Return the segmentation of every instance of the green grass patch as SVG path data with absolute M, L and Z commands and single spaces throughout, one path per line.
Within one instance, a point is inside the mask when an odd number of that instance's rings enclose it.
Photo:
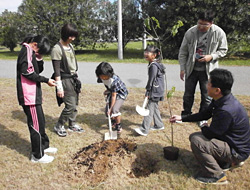
M 91 62 L 100 62 L 104 61 L 112 63 L 144 63 L 146 62 L 144 58 L 143 57 L 143 48 L 142 43 L 143 42 L 140 41 L 136 42 L 132 42 L 128 43 L 123 53 L 123 58 L 122 60 L 118 59 L 118 48 L 117 43 L 113 43 L 97 44 L 95 49 L 92 49 L 92 47 L 89 47 L 80 49 L 76 49 L 76 56 L 78 61 Z M 250 66 L 250 60 L 246 58 L 233 57 L 229 58 L 224 58 L 220 60 L 220 65 L 233 66 Z M 20 51 L 20 47 L 18 45 L 18 47 L 14 49 L 14 52 L 10 52 L 7 48 L 1 47 L 0 48 L 0 59 L 4 60 L 5 58 L 6 60 L 13 59 L 17 59 L 18 53 Z M 170 64 L 178 64 L 178 60 L 163 59 L 163 63 Z M 50 60 L 50 56 L 48 55 L 43 57 L 46 60 Z
M 220 65 L 231 66 L 250 66 L 250 59 L 223 59 L 222 60 L 221 59 L 219 63 Z

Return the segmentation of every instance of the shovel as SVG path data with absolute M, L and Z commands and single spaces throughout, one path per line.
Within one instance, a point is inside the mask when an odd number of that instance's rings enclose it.
M 138 104 L 136 107 L 136 110 L 138 113 L 139 114 L 142 116 L 148 116 L 149 114 L 149 110 L 147 109 L 145 109 L 148 99 L 148 97 L 145 97 L 144 102 L 142 107 L 141 108 Z
M 117 131 L 112 131 L 112 127 L 110 115 L 108 113 L 108 120 L 109 128 L 109 132 L 105 133 L 104 140 L 112 140 L 113 138 L 113 140 L 117 139 Z

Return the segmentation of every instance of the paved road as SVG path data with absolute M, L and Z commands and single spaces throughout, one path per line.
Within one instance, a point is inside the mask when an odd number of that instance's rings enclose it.
M 125 83 L 129 87 L 134 87 L 143 88 L 146 86 L 147 78 L 147 65 L 145 64 L 112 63 L 112 67 L 114 68 L 115 73 L 117 73 Z M 250 95 L 249 81 L 250 77 L 250 67 L 244 66 L 221 66 L 221 67 L 229 70 L 233 73 L 235 81 L 232 91 L 234 95 Z M 100 63 L 79 62 L 79 69 L 78 73 L 82 83 L 87 84 L 96 84 L 95 68 Z M 177 91 L 184 91 L 184 82 L 180 80 L 179 75 L 179 65 L 174 65 L 168 64 L 166 65 L 167 71 L 168 88 L 175 86 Z M 15 78 L 16 72 L 16 60 L 0 60 L 0 78 Z M 45 61 L 45 68 L 42 74 L 47 77 L 51 77 L 53 70 L 52 65 L 50 61 Z M 198 85 L 196 90 L 199 90 Z

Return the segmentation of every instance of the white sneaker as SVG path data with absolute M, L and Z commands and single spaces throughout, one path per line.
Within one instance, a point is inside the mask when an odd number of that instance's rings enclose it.
M 56 124 L 56 126 L 54 128 L 55 132 L 60 136 L 63 137 L 67 136 L 67 133 L 64 127 L 64 125 Z
M 49 156 L 45 154 L 44 155 L 42 158 L 38 159 L 34 157 L 34 155 L 31 156 L 31 162 L 36 163 L 49 163 L 53 161 L 54 159 L 54 157 L 53 156 Z
M 54 147 L 50 147 L 46 149 L 44 149 L 44 153 L 55 153 L 59 150 L 58 149 Z
M 73 126 L 69 126 L 68 131 L 80 133 L 84 132 L 84 128 L 83 130 L 78 124 L 74 124 Z
M 140 128 L 136 128 L 134 129 L 135 131 L 136 132 L 141 135 L 143 136 L 147 136 L 147 134 L 143 132 L 142 132 Z
M 208 122 L 205 120 L 198 122 L 198 126 L 201 128 L 205 126 L 208 126 Z
M 176 121 L 174 122 L 176 123 L 182 123 L 182 121 L 178 121 L 180 120 Z
M 164 130 L 165 129 L 164 126 L 159 128 L 155 127 L 156 126 L 152 126 L 151 125 L 150 130 L 154 131 L 157 130 Z

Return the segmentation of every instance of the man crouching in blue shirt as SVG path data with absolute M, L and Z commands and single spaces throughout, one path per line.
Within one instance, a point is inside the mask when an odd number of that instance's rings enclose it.
M 202 183 L 219 184 L 224 184 L 228 183 L 226 176 L 224 172 L 243 165 L 245 160 L 249 157 L 250 151 L 250 133 L 249 118 L 244 108 L 235 97 L 231 94 L 231 90 L 234 80 L 231 72 L 224 69 L 214 69 L 210 74 L 210 78 L 207 85 L 208 95 L 213 98 L 212 102 L 207 109 L 199 113 L 186 116 L 179 116 L 175 115 L 170 118 L 170 122 L 182 121 L 183 122 L 191 122 L 212 119 L 210 126 L 206 125 L 201 126 L 201 132 L 197 132 L 190 135 L 189 139 L 191 143 L 191 148 L 194 155 L 201 167 L 201 170 L 195 178 L 198 181 Z

